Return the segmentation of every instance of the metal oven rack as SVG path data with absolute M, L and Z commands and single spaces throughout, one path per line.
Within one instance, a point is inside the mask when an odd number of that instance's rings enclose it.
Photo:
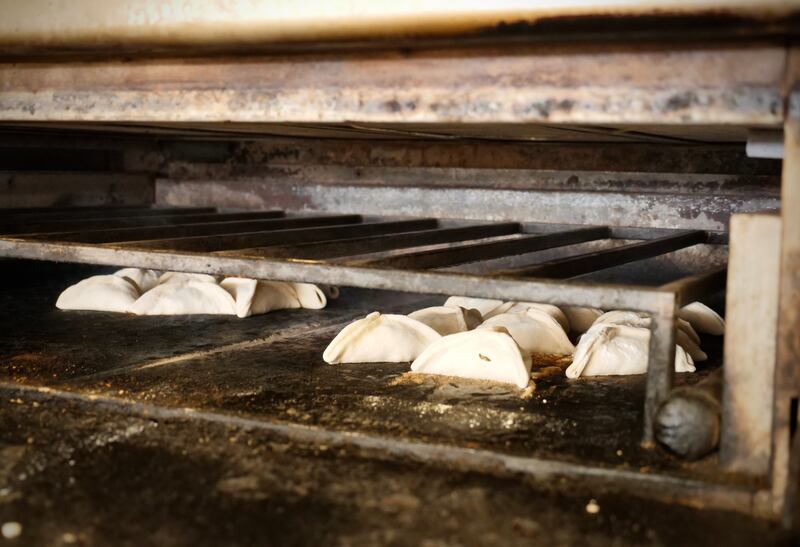
M 278 211 L 218 212 L 211 208 L 154 209 L 131 207 L 104 208 L 4 210 L 0 227 L 0 256 L 230 275 L 447 295 L 451 294 L 647 312 L 653 317 L 646 396 L 644 443 L 652 442 L 652 420 L 656 409 L 672 388 L 676 310 L 681 306 L 723 289 L 727 273 L 724 266 L 658 286 L 595 283 L 571 278 L 701 244 L 726 244 L 726 234 L 695 230 L 493 222 L 445 221 L 434 218 L 395 218 L 354 215 L 299 215 Z M 605 239 L 636 240 L 613 247 L 521 267 L 480 274 L 436 270 L 449 267 Z M 447 247 L 421 247 L 447 243 Z M 377 258 L 368 254 L 385 253 Z

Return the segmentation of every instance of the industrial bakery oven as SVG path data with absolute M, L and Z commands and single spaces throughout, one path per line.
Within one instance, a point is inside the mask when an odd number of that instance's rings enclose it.
M 195 7 L 190 15 L 116 2 L 84 2 L 60 7 L 5 2 L 0 29 L 0 154 L 3 180 L 0 254 L 10 282 L 44 275 L 40 261 L 88 265 L 47 269 L 47 282 L 61 289 L 77 274 L 132 267 L 314 283 L 342 288 L 341 297 L 320 313 L 276 315 L 253 329 L 246 321 L 221 327 L 224 337 L 195 326 L 205 345 L 190 335 L 165 351 L 155 331 L 175 327 L 151 317 L 123 323 L 154 351 L 117 349 L 114 363 L 93 368 L 79 351 L 97 352 L 104 339 L 75 334 L 98 325 L 114 332 L 124 324 L 83 313 L 54 325 L 17 305 L 3 337 L 3 390 L 49 397 L 85 395 L 108 404 L 156 405 L 161 413 L 199 406 L 206 416 L 241 415 L 303 443 L 354 446 L 378 458 L 408 459 L 484 473 L 593 482 L 677 503 L 734 510 L 792 525 L 798 456 L 794 433 L 800 346 L 800 126 L 796 92 L 795 9 L 791 2 L 707 2 L 702 6 L 578 7 L 508 11 L 393 13 L 389 7 L 340 20 L 309 1 L 295 13 L 241 13 L 243 3 L 228 1 L 225 15 Z M 449 295 L 647 312 L 653 318 L 646 376 L 566 381 L 562 375 L 542 376 L 529 398 L 490 387 L 398 381 L 407 367 L 324 368 L 321 351 L 342 325 L 375 309 L 405 313 Z M 685 461 L 655 442 L 654 418 L 664 403 L 702 380 L 711 385 L 712 424 L 694 424 L 691 412 L 676 418 L 682 428 L 707 426 L 711 444 L 697 461 Z M 703 339 L 710 358 L 694 375 L 673 373 L 676 314 L 689 302 L 704 301 L 728 318 L 726 339 Z M 151 373 L 200 357 L 211 361 L 162 377 Z M 58 367 L 77 358 L 76 373 Z M 192 384 L 199 374 L 209 385 Z

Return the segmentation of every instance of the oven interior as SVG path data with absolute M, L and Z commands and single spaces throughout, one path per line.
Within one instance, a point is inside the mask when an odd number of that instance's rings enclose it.
M 9 115 L 0 127 L 2 296 L 0 378 L 14 424 L 6 444 L 24 443 L 29 429 L 46 442 L 68 446 L 103 424 L 145 439 L 150 451 L 179 468 L 181 479 L 132 459 L 132 469 L 151 474 L 170 488 L 190 490 L 181 451 L 214 451 L 228 435 L 231 465 L 258 485 L 199 467 L 194 471 L 240 497 L 301 491 L 314 483 L 301 468 L 309 457 L 323 458 L 328 487 L 338 475 L 344 488 L 389 488 L 411 480 L 391 466 L 410 468 L 429 484 L 423 502 L 455 507 L 489 491 L 512 507 L 519 485 L 568 496 L 558 504 L 602 496 L 626 524 L 645 522 L 665 538 L 674 532 L 658 520 L 656 503 L 670 503 L 691 520 L 691 507 L 775 521 L 786 514 L 784 490 L 797 476 L 786 455 L 796 422 L 796 399 L 772 385 L 782 374 L 771 355 L 750 376 L 728 362 L 730 354 L 753 360 L 756 336 L 777 336 L 777 303 L 772 323 L 754 315 L 759 327 L 737 326 L 723 337 L 701 336 L 708 358 L 691 374 L 672 374 L 676 310 L 698 300 L 726 315 L 733 282 L 746 299 L 777 301 L 779 277 L 766 278 L 758 251 L 775 260 L 786 159 L 748 156 L 748 141 L 784 138 L 779 121 L 725 115 L 725 108 L 758 109 L 738 96 L 718 112 L 702 100 L 704 80 L 694 96 L 676 95 L 646 121 L 582 122 L 572 106 L 554 105 L 535 122 L 509 122 L 504 113 L 487 117 L 448 105 L 438 121 L 417 121 L 411 103 L 384 104 L 385 122 L 364 106 L 363 121 L 240 121 L 229 103 L 230 120 L 206 120 L 195 111 L 158 120 L 162 92 L 203 93 L 203 74 L 164 75 L 173 64 L 169 57 L 126 77 L 116 61 L 102 74 L 93 59 L 76 62 L 74 75 L 35 73 L 35 63 L 3 67 Z M 524 395 L 501 385 L 408 376 L 408 363 L 326 366 L 321 352 L 344 325 L 373 311 L 404 314 L 443 302 L 448 294 L 642 311 L 653 317 L 648 374 L 568 380 L 562 373 L 535 372 L 535 390 Z M 341 289 L 323 310 L 284 310 L 244 319 L 210 316 L 142 317 L 92 312 L 60 312 L 53 307 L 59 292 L 80 279 L 126 266 L 316 283 Z M 654 439 L 653 417 L 670 394 L 718 375 L 726 370 L 719 409 L 721 431 L 712 452 L 689 461 L 665 449 Z M 280 460 L 286 484 L 264 479 L 277 469 L 255 471 L 243 444 L 265 446 L 297 459 L 298 469 Z M 444 500 L 454 473 L 475 482 L 461 500 Z M 41 114 L 16 120 L 23 101 L 41 101 Z M 24 99 L 36 81 L 55 88 L 53 96 Z M 399 497 L 384 515 L 402 514 L 420 502 Z M 753 102 L 771 97 L 772 89 L 758 83 Z M 72 116 L 57 105 L 73 100 L 83 110 Z M 231 506 L 209 508 L 236 521 Z M 100 467 L 112 464 L 83 446 Z M 189 63 L 220 69 L 216 59 Z M 385 62 L 403 67 L 406 52 Z M 367 490 L 363 504 L 384 499 Z M 642 506 L 622 509 L 631 494 Z M 508 83 L 495 73 L 488 87 Z M 454 100 L 480 100 L 462 91 Z M 365 57 L 377 64 L 382 54 L 370 52 Z M 731 227 L 742 218 L 738 241 Z M 368 475 L 384 482 L 365 486 Z M 618 533 L 643 538 L 637 529 Z M 334 76 L 320 72 L 321 86 Z M 189 434 L 178 424 L 195 423 Z

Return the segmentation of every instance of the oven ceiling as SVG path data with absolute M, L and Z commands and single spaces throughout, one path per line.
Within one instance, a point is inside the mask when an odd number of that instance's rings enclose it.
M 564 29 L 574 33 L 620 32 L 683 33 L 699 25 L 710 31 L 735 28 L 770 33 L 783 32 L 791 25 L 800 5 L 796 0 L 592 0 L 499 0 L 490 3 L 477 0 L 378 2 L 371 0 L 209 0 L 190 2 L 168 2 L 156 0 L 0 0 L 0 54 L 34 54 L 43 52 L 90 51 L 113 55 L 125 50 L 151 53 L 157 50 L 194 49 L 250 49 L 272 44 L 379 41 L 437 37 L 558 36 Z

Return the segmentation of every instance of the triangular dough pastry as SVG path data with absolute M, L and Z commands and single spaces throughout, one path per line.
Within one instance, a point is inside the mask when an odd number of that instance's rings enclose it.
M 581 376 L 618 375 L 643 374 L 647 372 L 650 332 L 647 328 L 619 324 L 597 323 L 584 334 L 577 346 L 572 364 L 566 369 L 566 377 L 575 378 Z M 693 360 L 680 346 L 676 346 L 675 361 L 675 372 L 695 372 Z
M 563 311 L 557 306 L 550 304 L 527 302 L 513 302 L 511 306 L 503 313 L 522 313 L 529 309 L 535 309 L 543 312 L 549 315 L 560 324 L 565 333 L 570 331 L 571 326 L 567 317 Z
M 307 283 L 284 283 L 289 285 L 293 288 L 296 297 L 301 307 L 305 309 L 321 309 L 326 307 L 327 303 L 327 298 L 325 292 L 316 285 Z
M 126 277 L 136 285 L 140 293 L 143 293 L 148 291 L 156 286 L 162 273 L 151 269 L 129 268 L 125 268 L 114 272 L 113 276 Z
M 410 362 L 419 356 L 428 346 L 441 339 L 441 335 L 427 325 L 403 315 L 382 314 L 373 312 L 363 318 L 355 321 L 344 328 L 331 342 L 323 353 L 323 359 L 328 363 Z
M 218 284 L 200 280 L 186 280 L 182 282 L 170 282 L 159 285 L 147 292 L 131 305 L 128 311 L 138 315 L 173 315 L 196 314 L 236 315 L 236 306 L 233 297 Z
M 725 329 L 725 321 L 720 315 L 706 305 L 699 302 L 694 302 L 679 309 L 679 317 L 689 322 L 697 332 L 719 336 L 724 335 Z
M 488 380 L 513 384 L 520 388 L 524 388 L 528 385 L 530 378 L 531 360 L 529 354 L 520 348 L 508 332 L 502 327 L 477 329 L 444 337 L 430 346 L 412 363 L 411 370 L 418 373 L 444 375 L 483 380 Z
M 467 309 L 477 309 L 484 320 L 496 314 L 505 312 L 514 303 L 505 303 L 501 300 L 488 299 L 457 296 L 450 296 L 443 305 L 450 307 L 461 307 Z
M 218 284 L 219 280 L 214 276 L 206 274 L 179 272 L 164 272 L 159 278 L 157 284 L 158 285 L 173 283 L 182 283 L 188 281 L 194 281 Z
M 266 313 L 273 310 L 301 308 L 314 309 L 320 309 L 326 306 L 327 300 L 323 291 L 313 284 L 268 281 L 234 277 L 228 277 L 219 284 L 234 297 L 236 304 L 236 316 L 245 317 Z
M 82 310 L 120 312 L 126 312 L 139 296 L 139 291 L 135 283 L 127 278 L 114 275 L 100 275 L 87 278 L 65 289 L 60 295 L 56 303 L 56 307 L 63 310 Z
M 519 346 L 529 353 L 556 354 L 571 354 L 575 351 L 575 347 L 570 341 L 559 322 L 549 314 L 536 308 L 530 308 L 522 313 L 506 313 L 495 316 L 484 322 L 478 329 L 498 327 L 504 327 Z
M 481 324 L 482 318 L 479 311 L 475 309 L 467 309 L 459 307 L 445 306 L 434 306 L 412 312 L 407 316 L 429 326 L 443 336 L 471 330 Z
M 568 319 L 571 331 L 576 334 L 581 334 L 587 331 L 592 325 L 604 312 L 599 309 L 586 307 L 572 306 L 563 306 L 561 309 Z
M 680 318 L 676 318 L 676 343 L 690 354 L 694 362 L 699 362 L 707 360 L 708 356 L 701 348 L 699 344 L 699 337 L 690 324 Z M 614 310 L 605 313 L 596 320 L 595 324 L 603 323 L 623 325 L 646 328 L 650 327 L 652 320 L 646 313 L 620 310 Z
M 676 320 L 676 325 L 679 330 L 684 332 L 692 341 L 699 345 L 701 343 L 701 339 L 696 331 L 689 322 L 679 317 Z
M 604 313 L 596 319 L 594 325 L 599 323 L 623 325 L 648 328 L 651 324 L 651 318 L 647 313 L 623 310 L 612 310 Z

